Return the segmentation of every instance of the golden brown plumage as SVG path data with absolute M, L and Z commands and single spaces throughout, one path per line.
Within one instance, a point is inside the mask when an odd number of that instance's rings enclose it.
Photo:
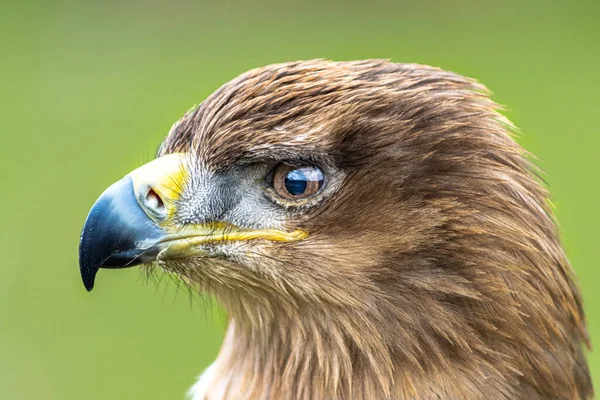
M 197 386 L 196 398 L 269 399 L 590 399 L 593 390 L 582 346 L 589 345 L 580 293 L 559 241 L 546 193 L 525 151 L 509 136 L 512 128 L 482 85 L 459 75 L 425 66 L 374 60 L 356 62 L 314 61 L 280 64 L 252 70 L 226 84 L 174 125 L 158 154 L 190 153 L 187 186 L 182 187 L 173 224 L 218 222 L 189 210 L 198 197 L 199 176 L 230 174 L 249 165 L 306 162 L 326 166 L 331 173 L 323 194 L 301 205 L 275 204 L 280 229 L 308 231 L 307 238 L 288 242 L 240 241 L 237 254 L 221 252 L 218 257 L 195 257 L 154 263 L 217 297 L 230 314 L 230 324 L 220 356 Z M 230 213 L 217 214 L 226 221 Z

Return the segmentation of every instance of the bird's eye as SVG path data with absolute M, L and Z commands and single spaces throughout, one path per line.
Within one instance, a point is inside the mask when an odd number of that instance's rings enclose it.
M 281 164 L 275 170 L 273 177 L 273 187 L 276 193 L 283 198 L 289 200 L 296 200 L 308 198 L 318 193 L 324 182 L 324 175 L 322 170 L 315 166 L 310 166 L 300 167 Z

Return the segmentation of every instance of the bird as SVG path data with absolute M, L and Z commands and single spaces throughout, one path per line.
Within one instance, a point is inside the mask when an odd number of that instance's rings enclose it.
M 591 399 L 594 391 L 586 358 L 590 344 L 580 289 L 560 241 L 553 205 L 535 158 L 516 142 L 518 132 L 485 86 L 474 79 L 434 67 L 383 60 L 333 61 L 319 59 L 268 65 L 245 72 L 222 86 L 173 125 L 153 160 L 126 175 L 99 195 L 84 224 L 79 245 L 80 274 L 87 291 L 92 290 L 98 269 L 139 266 L 145 273 L 163 271 L 198 292 L 215 297 L 228 314 L 228 326 L 220 353 L 188 393 L 194 400 L 207 399 Z

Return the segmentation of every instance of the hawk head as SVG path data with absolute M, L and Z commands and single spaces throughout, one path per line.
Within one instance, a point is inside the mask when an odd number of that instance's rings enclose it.
M 161 146 L 157 159 L 127 175 L 104 192 L 90 212 L 81 236 L 80 265 L 84 283 L 90 291 L 98 269 L 139 265 L 172 273 L 191 286 L 216 296 L 230 314 L 230 329 L 222 352 L 202 386 L 207 395 L 256 398 L 501 398 L 590 398 L 593 389 L 581 345 L 588 342 L 580 294 L 561 246 L 546 194 L 524 150 L 510 137 L 511 126 L 500 114 L 483 86 L 459 75 L 426 66 L 379 61 L 331 62 L 319 60 L 272 65 L 247 72 L 225 85 L 176 123 Z

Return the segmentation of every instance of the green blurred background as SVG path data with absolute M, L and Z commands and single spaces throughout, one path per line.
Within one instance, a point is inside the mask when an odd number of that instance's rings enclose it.
M 565 246 L 582 285 L 592 338 L 600 347 L 600 274 L 596 252 L 600 218 L 596 206 L 599 196 L 598 162 L 600 97 L 600 1 L 478 1 L 363 2 L 252 3 L 247 2 L 39 1 L 8 2 L 0 0 L 0 146 L 2 201 L 0 284 L 0 399 L 181 399 L 197 374 L 215 358 L 223 335 L 225 315 L 208 300 L 179 290 L 167 277 L 160 283 L 141 280 L 136 269 L 100 272 L 95 291 L 88 295 L 80 282 L 77 257 L 79 233 L 90 206 L 105 187 L 151 157 L 174 121 L 223 83 L 248 69 L 270 63 L 313 58 L 345 60 L 373 57 L 435 65 L 479 79 L 495 92 L 495 99 L 508 107 L 507 115 L 522 129 L 521 143 L 539 157 L 556 204 Z M 589 358 L 596 383 L 600 383 L 600 353 L 592 353 Z

